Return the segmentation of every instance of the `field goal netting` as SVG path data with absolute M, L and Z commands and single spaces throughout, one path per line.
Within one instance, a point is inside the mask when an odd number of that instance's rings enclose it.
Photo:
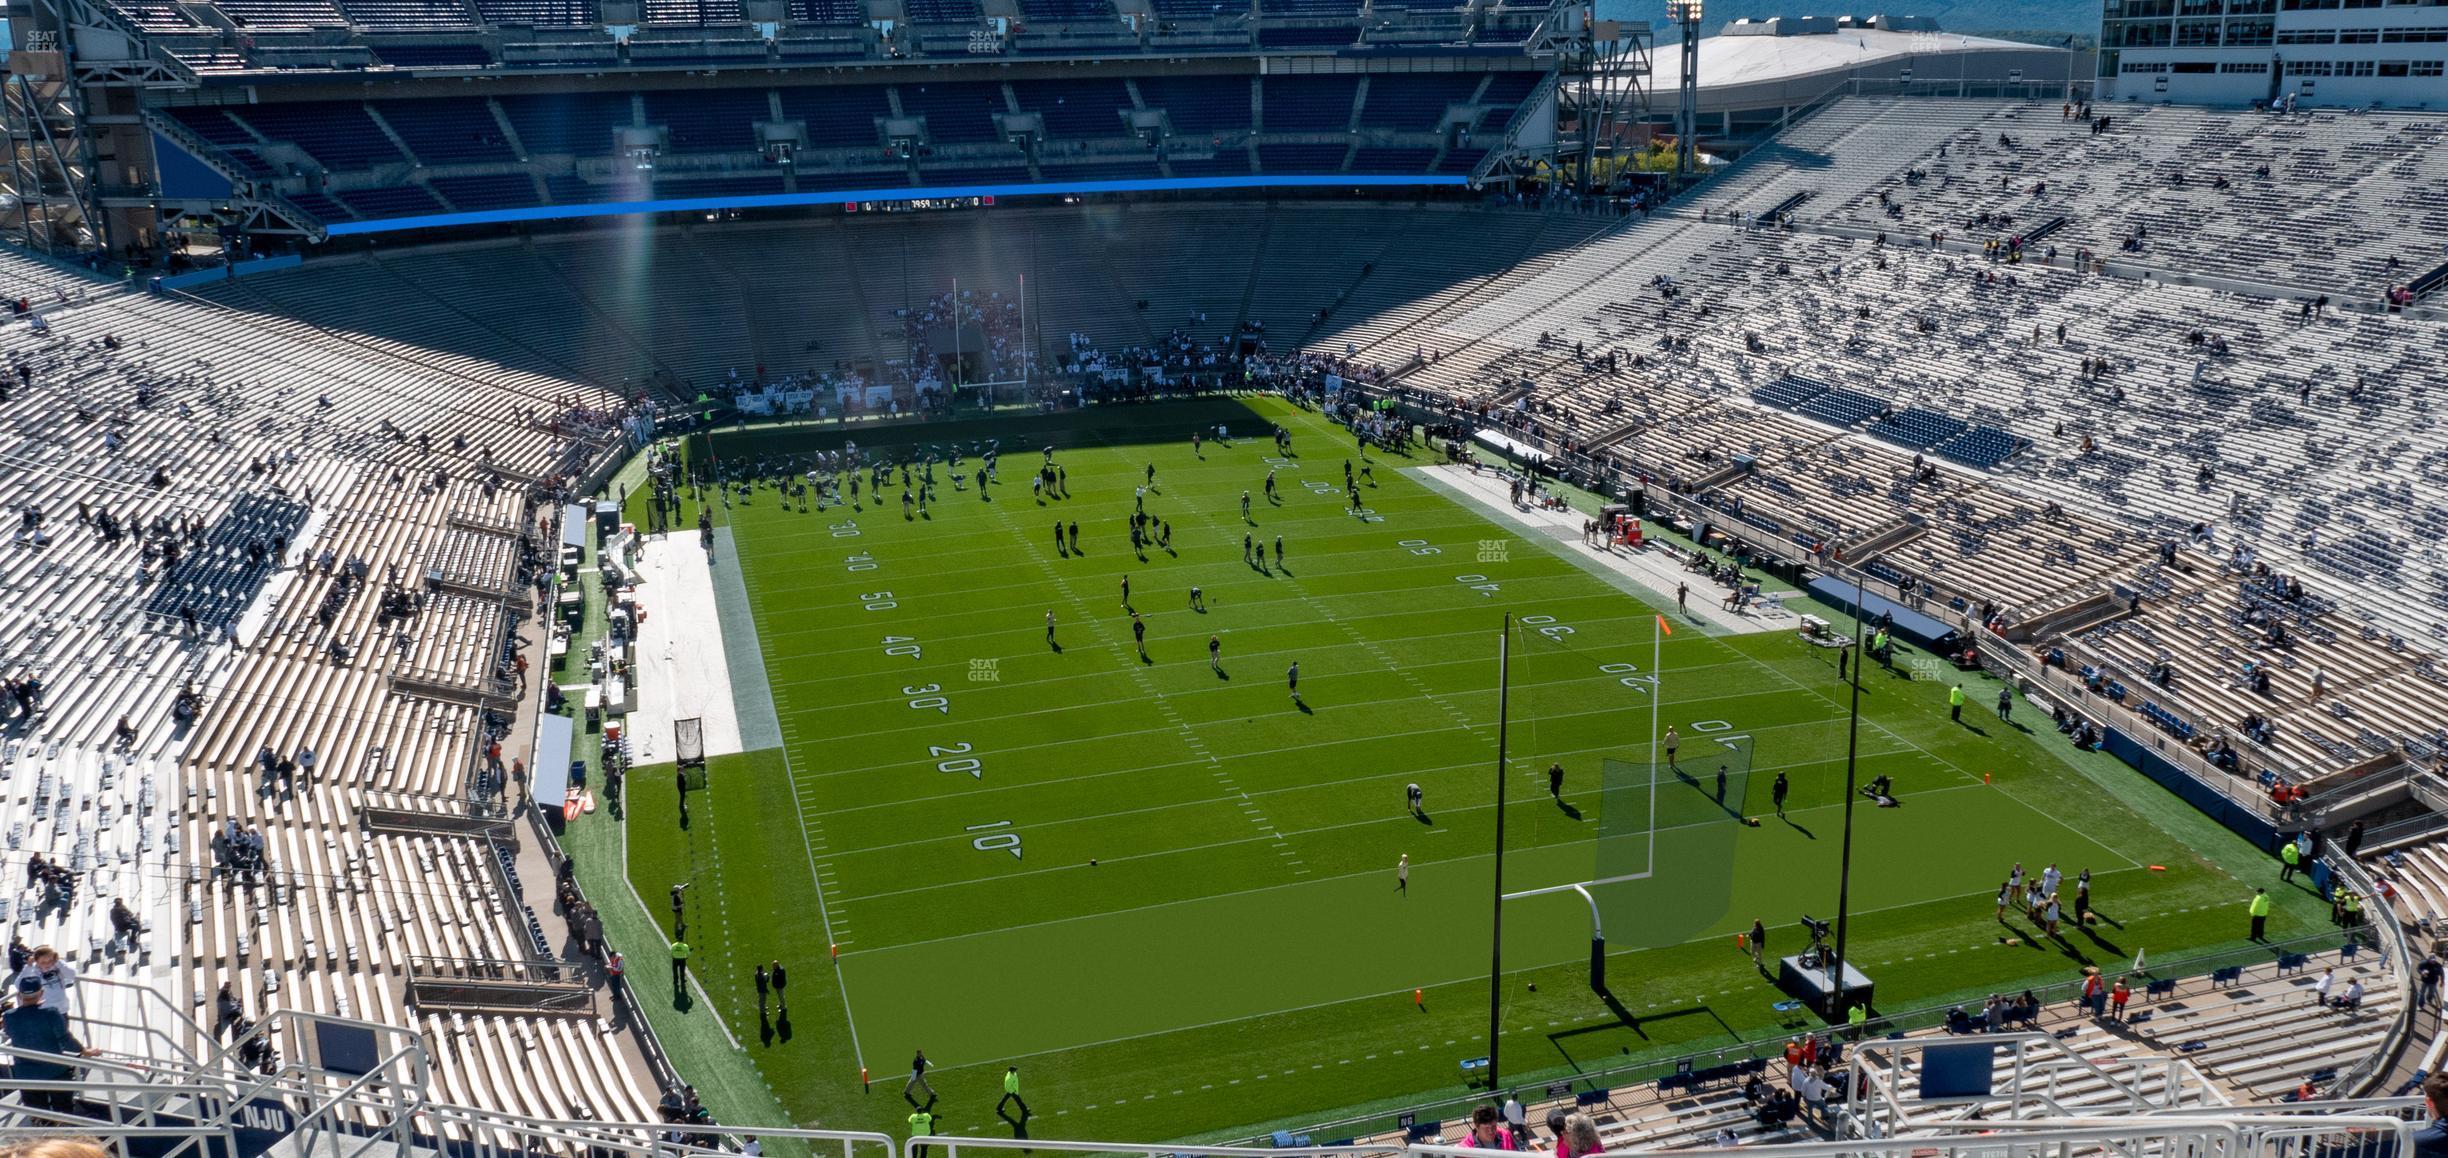
M 674 720 L 676 762 L 681 769 L 695 769 L 692 779 L 693 786 L 702 786 L 705 762 L 702 717 Z
M 1748 818 L 1768 810 L 1768 785 L 1752 785 L 1753 745 L 1749 735 L 1685 735 L 1672 763 L 1661 748 L 1654 764 L 1646 760 L 1603 759 L 1590 892 L 1601 910 L 1611 946 L 1617 950 L 1671 946 L 1687 941 L 1722 921 L 1731 905 L 1737 847 L 1749 829 Z

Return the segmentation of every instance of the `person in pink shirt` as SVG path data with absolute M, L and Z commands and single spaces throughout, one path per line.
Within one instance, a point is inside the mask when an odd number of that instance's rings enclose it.
M 1493 1106 L 1480 1106 L 1473 1112 L 1471 1126 L 1457 1145 L 1466 1148 L 1479 1148 L 1512 1151 L 1520 1148 L 1513 1135 L 1503 1124 L 1498 1109 Z
M 1593 1120 L 1585 1113 L 1573 1113 L 1566 1117 L 1563 1131 L 1556 1140 L 1555 1151 L 1556 1158 L 1586 1158 L 1604 1153 L 1604 1148 Z

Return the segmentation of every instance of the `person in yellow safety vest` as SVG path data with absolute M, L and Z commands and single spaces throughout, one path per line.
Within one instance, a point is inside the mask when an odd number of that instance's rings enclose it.
M 908 1116 L 910 1136 L 913 1140 L 932 1135 L 934 1130 L 934 1116 L 929 1108 L 921 1106 Z M 927 1148 L 922 1145 L 914 1148 L 913 1154 L 914 1158 L 925 1158 Z
M 1960 684 L 1950 686 L 1948 698 L 1951 720 L 1961 723 L 1961 709 L 1966 700 L 1966 696 Z
M 1016 1064 L 1008 1067 L 1003 1081 L 1004 1091 L 1002 1099 L 998 1101 L 996 1112 L 998 1116 L 1006 1116 L 1004 1110 L 1006 1103 L 1017 1103 L 1020 1111 L 1019 1121 L 1023 1122 L 1032 1115 L 1025 1101 L 1020 1095 L 1020 1081 Z
M 2356 927 L 2360 922 L 2361 900 L 2358 894 L 2341 890 L 2337 900 L 2333 905 L 2337 923 L 2348 928 Z
M 2300 867 L 2301 853 L 2295 841 L 2289 839 L 2283 842 L 2279 850 L 2279 858 L 2282 863 L 2280 878 L 2281 883 L 2291 880 Z
M 1847 1015 L 1848 1025 L 1855 1040 L 1859 1040 L 1864 1034 L 1869 1016 L 1866 1002 L 1853 1005 Z
M 2266 940 L 2266 921 L 2271 909 L 2271 901 L 2265 889 L 2256 889 L 2255 895 L 2250 901 L 2248 909 L 2250 917 L 2250 939 L 2256 941 Z

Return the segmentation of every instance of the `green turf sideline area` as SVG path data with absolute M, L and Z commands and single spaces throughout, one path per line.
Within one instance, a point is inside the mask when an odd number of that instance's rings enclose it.
M 1217 400 L 994 421 L 850 430 L 868 449 L 1000 435 L 1005 453 L 990 502 L 941 482 L 925 519 L 903 519 L 897 475 L 884 506 L 802 513 L 765 487 L 715 514 L 730 530 L 761 641 L 784 746 L 718 760 L 683 829 L 668 770 L 642 769 L 630 781 L 628 871 L 655 910 L 671 882 L 692 881 L 692 940 L 712 1010 L 656 1011 L 665 1034 L 709 1035 L 717 1013 L 801 1124 L 897 1129 L 911 1050 L 933 1058 L 944 1130 L 994 1133 L 1003 1066 L 1018 1062 L 1039 1137 L 1178 1138 L 1458 1089 L 1458 1061 L 1485 1053 L 1498 624 L 1506 611 L 1536 619 L 1515 642 L 1505 884 L 1515 890 L 1594 876 L 1601 760 L 1647 761 L 1655 611 L 1560 555 L 1579 548 L 1518 534 L 1409 477 L 1380 455 L 1357 518 L 1342 491 L 1351 438 L 1317 417 L 1271 400 Z M 1903 670 L 1865 683 L 1861 775 L 1892 774 L 1905 806 L 1858 810 L 1852 952 L 1893 1009 L 2065 977 L 2077 966 L 2235 946 L 2260 858 L 2144 780 L 1994 718 L 1995 685 L 1975 682 L 1963 726 L 1947 720 L 1943 687 Z M 1798 949 L 1797 916 L 1832 913 L 1847 725 L 1831 654 L 1780 634 L 1713 637 L 1686 623 L 1663 642 L 1662 713 L 1692 756 L 1711 721 L 1752 737 L 1747 796 L 1721 812 L 1674 810 L 1652 879 L 1608 892 L 1611 987 L 1634 1020 L 1621 1022 L 1586 988 L 1587 908 L 1569 893 L 1515 903 L 1507 912 L 1506 1070 L 1519 1079 L 1719 1044 L 1795 1025 L 1731 936 L 1764 917 L 1776 952 Z M 2104 925 L 2051 940 L 1993 916 L 1997 883 L 2013 861 L 2092 869 Z M 840 445 L 841 433 L 820 428 L 720 436 L 713 447 L 733 460 Z M 1148 511 L 1172 523 L 1173 551 L 1133 556 L 1125 522 L 1152 462 Z M 750 970 L 778 956 L 792 967 L 790 1017 L 757 1006 Z M 1033 501 L 1028 483 L 1043 444 L 1056 443 L 1072 497 Z M 1704 882 L 1682 838 L 1706 824 L 1731 859 Z M 1263 497 L 1272 420 L 1292 428 L 1294 457 L 1277 462 L 1280 505 Z M 2308 900 L 2287 897 L 2272 936 L 2306 934 L 2322 919 Z M 1768 815 L 1767 784 L 1779 769 L 1792 782 L 1787 823 Z M 1121 600 L 1124 575 L 1148 630 L 1143 661 Z M 1187 435 L 1220 422 L 1236 437 L 1194 456 Z M 1055 520 L 1080 523 L 1080 556 L 1056 549 Z M 1270 550 L 1265 569 L 1243 562 L 1242 534 Z M 1561 800 L 1547 796 L 1549 762 L 1568 768 Z M 1425 790 L 1424 817 L 1404 806 L 1409 783 Z

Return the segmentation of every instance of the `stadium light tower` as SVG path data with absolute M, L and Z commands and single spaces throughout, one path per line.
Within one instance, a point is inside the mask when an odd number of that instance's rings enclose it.
M 1677 120 L 1677 181 L 1688 180 L 1693 170 L 1695 153 L 1693 145 L 1697 119 L 1697 68 L 1699 27 L 1702 16 L 1702 0 L 1667 0 L 1668 16 L 1681 27 L 1681 63 Z

